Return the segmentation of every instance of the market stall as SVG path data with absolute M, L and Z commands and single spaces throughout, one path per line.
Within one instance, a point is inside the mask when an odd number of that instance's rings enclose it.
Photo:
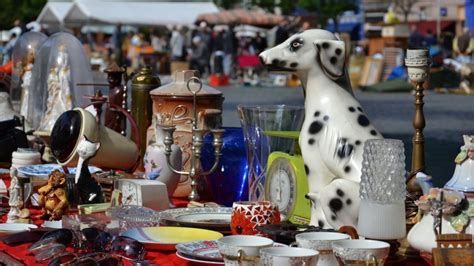
M 28 112 L 35 130 L 47 132 L 16 147 L 3 162 L 9 168 L 2 168 L 0 174 L 8 188 L 8 202 L 4 202 L 0 226 L 0 261 L 10 265 L 119 264 L 180 265 L 210 264 L 231 265 L 341 265 L 421 265 L 460 256 L 443 254 L 461 251 L 472 255 L 473 207 L 470 197 L 474 191 L 472 180 L 474 172 L 474 136 L 464 136 L 464 144 L 455 160 L 456 170 L 451 180 L 442 188 L 433 188 L 425 159 L 424 141 L 423 86 L 430 74 L 431 59 L 427 49 L 408 49 L 404 59 L 409 79 L 414 85 L 414 132 L 411 168 L 407 174 L 405 163 L 406 150 L 401 140 L 384 138 L 352 92 L 346 75 L 345 44 L 332 33 L 324 30 L 307 30 L 259 54 L 261 64 L 272 70 L 299 72 L 306 99 L 304 106 L 238 104 L 236 109 L 241 123 L 241 128 L 222 128 L 223 93 L 202 82 L 195 70 L 175 71 L 172 83 L 163 85 L 149 67 L 144 67 L 133 77 L 124 76 L 125 69 L 112 63 L 106 70 L 109 92 L 107 97 L 94 90 L 80 42 L 72 35 L 65 33 L 55 34 L 43 43 L 36 57 L 32 80 L 35 85 L 28 98 Z M 5 132 L 20 134 L 26 140 L 25 132 L 17 128 L 18 118 L 0 122 L 0 128 Z M 48 146 L 50 163 L 46 163 L 44 146 Z

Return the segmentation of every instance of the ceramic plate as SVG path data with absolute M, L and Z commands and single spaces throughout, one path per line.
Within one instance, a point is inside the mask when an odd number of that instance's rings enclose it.
M 16 233 L 24 231 L 28 231 L 30 229 L 35 229 L 38 227 L 37 226 L 33 224 L 13 223 L 2 223 L 4 224 L 0 224 L 0 235 L 4 235 Z
M 18 172 L 27 176 L 33 176 L 45 178 L 54 170 L 58 169 L 62 171 L 62 167 L 60 165 L 56 164 L 42 164 L 38 165 L 32 165 L 20 167 L 18 168 Z M 94 173 L 102 171 L 101 169 L 94 166 L 89 166 L 89 172 Z M 75 174 L 77 168 L 73 167 L 69 167 L 68 169 L 70 174 Z
M 196 259 L 202 260 L 207 262 L 212 261 L 218 261 L 222 262 L 223 259 L 219 251 L 217 241 L 215 240 L 205 240 L 201 241 L 195 241 L 177 244 L 176 247 L 177 252 L 186 257 Z M 276 247 L 288 247 L 287 245 L 279 243 L 274 243 L 273 246 Z
M 220 232 L 230 232 L 230 223 L 232 208 L 228 207 L 202 207 L 200 208 L 183 208 L 171 209 L 160 212 L 160 218 L 165 224 L 187 226 L 191 227 L 204 228 L 216 230 Z
M 214 261 L 201 260 L 201 259 L 191 257 L 186 255 L 179 252 L 176 252 L 177 257 L 178 257 L 184 260 L 192 262 L 197 263 L 200 265 L 224 265 L 224 262 Z
M 159 227 L 148 227 L 131 229 L 124 232 L 120 235 L 131 237 L 144 244 L 145 248 L 161 250 L 175 250 L 176 244 L 200 240 L 216 240 L 224 236 L 220 233 L 215 231 L 201 229 L 184 227 L 163 226 Z
M 224 261 L 220 253 L 218 248 L 217 241 L 213 240 L 205 240 L 203 241 L 195 241 L 177 244 L 175 249 L 180 253 L 194 258 L 201 259 L 208 261 L 208 260 L 215 261 Z

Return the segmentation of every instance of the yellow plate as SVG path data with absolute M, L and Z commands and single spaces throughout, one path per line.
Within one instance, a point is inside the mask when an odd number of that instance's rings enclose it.
M 162 227 L 148 227 L 131 229 L 124 232 L 120 235 L 131 237 L 144 244 L 146 249 L 171 250 L 175 250 L 175 245 L 179 243 L 201 240 L 216 240 L 224 236 L 223 234 L 211 230 L 183 227 L 160 226 Z

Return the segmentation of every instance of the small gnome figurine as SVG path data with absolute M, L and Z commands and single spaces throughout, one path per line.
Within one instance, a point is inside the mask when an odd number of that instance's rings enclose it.
M 66 175 L 59 170 L 55 170 L 49 174 L 48 178 L 48 182 L 45 186 L 41 187 L 38 191 L 39 195 L 39 203 L 42 207 L 42 213 L 37 217 L 42 219 L 57 220 L 61 220 L 62 216 L 68 205 L 67 194 L 65 187 L 66 181 Z
M 23 201 L 21 195 L 21 188 L 18 181 L 17 174 L 17 170 L 15 167 L 11 167 L 10 170 L 11 181 L 10 186 L 8 189 L 9 193 L 9 202 L 10 210 L 7 216 L 8 218 L 7 223 L 15 223 L 19 219 L 21 211 L 21 209 L 23 206 Z

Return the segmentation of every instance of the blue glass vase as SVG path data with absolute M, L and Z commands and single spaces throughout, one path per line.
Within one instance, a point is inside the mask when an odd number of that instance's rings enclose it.
M 205 177 L 207 182 L 204 194 L 199 194 L 204 198 L 225 206 L 231 207 L 234 201 L 241 201 L 248 200 L 248 165 L 243 132 L 241 128 L 226 127 L 223 139 L 222 157 L 219 167 L 211 174 Z M 205 135 L 205 143 L 202 152 L 201 162 L 204 169 L 206 170 L 211 168 L 214 161 L 214 157 L 212 143 L 212 134 Z

